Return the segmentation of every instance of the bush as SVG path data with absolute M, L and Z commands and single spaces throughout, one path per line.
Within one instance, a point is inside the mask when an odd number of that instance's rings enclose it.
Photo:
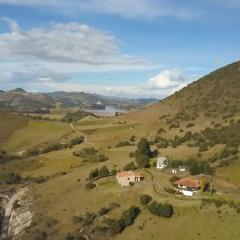
M 148 205 L 148 209 L 153 215 L 160 216 L 166 218 L 167 218 L 171 217 L 173 213 L 173 209 L 171 205 L 166 203 L 165 204 L 161 204 L 155 201 L 154 201 L 149 204 L 151 205 Z
M 111 210 L 109 208 L 103 207 L 99 210 L 98 214 L 101 216 L 105 215 Z
M 135 142 L 136 138 L 136 136 L 134 135 L 132 135 L 129 140 L 132 142 Z
M 108 222 L 109 229 L 111 234 L 114 235 L 118 234 L 122 232 L 123 228 L 120 221 L 118 220 L 112 220 Z
M 139 214 L 140 213 L 140 209 L 139 208 L 135 206 L 131 206 L 128 210 L 124 211 L 120 219 L 120 221 L 122 225 L 123 227 L 124 225 L 124 228 L 133 224 L 135 219 Z
M 123 168 L 124 171 L 128 171 L 137 169 L 137 168 L 134 163 L 135 162 L 131 162 L 129 163 L 125 166 Z
M 0 184 L 21 184 L 24 180 L 21 176 L 15 173 L 8 173 L 6 174 L 2 174 L 4 175 L 0 176 Z
M 162 205 L 161 206 L 161 216 L 165 218 L 170 218 L 173 214 L 173 209 L 171 205 L 166 203 Z
M 152 197 L 148 195 L 145 194 L 145 195 L 140 196 L 140 201 L 142 205 L 146 205 L 150 203 L 152 201 Z
M 130 152 L 129 155 L 130 159 L 131 158 L 135 157 L 135 153 L 134 152 Z
M 80 157 L 84 159 L 84 161 L 93 162 L 103 162 L 108 160 L 108 157 L 103 154 L 100 153 L 99 155 L 98 151 L 95 148 L 91 147 L 87 148 L 85 148 L 81 151 L 77 152 L 73 152 L 73 155 Z
M 117 172 L 117 170 L 116 169 L 112 169 L 111 174 L 111 175 L 116 176 Z
M 82 143 L 83 141 L 84 143 L 84 138 L 85 140 L 84 136 L 79 136 L 81 137 L 77 137 L 71 140 L 70 143 L 72 145 L 77 145 Z
M 85 187 L 87 190 L 90 190 L 96 187 L 96 184 L 89 182 L 91 183 L 87 183 Z
M 110 172 L 106 166 L 105 166 L 101 167 L 101 169 L 99 171 L 99 176 L 102 177 L 106 177 L 110 175 Z
M 92 170 L 89 174 L 89 178 L 90 180 L 95 178 L 99 176 L 99 169 L 95 168 L 97 169 Z
M 137 146 L 138 150 L 137 150 L 139 155 L 144 155 L 150 157 L 151 157 L 151 152 L 150 145 L 147 139 L 146 138 L 142 138 L 139 142 Z
M 113 210 L 120 207 L 120 204 L 115 202 L 111 202 L 109 205 L 109 209 L 112 210 Z
M 128 141 L 122 141 L 120 142 L 116 145 L 117 149 L 119 147 L 131 146 L 130 142 Z
M 150 165 L 150 160 L 148 155 L 137 154 L 136 157 L 136 161 L 138 165 L 139 168 L 148 168 Z
M 215 173 L 215 169 L 210 166 L 208 162 L 204 161 L 200 161 L 192 160 L 191 162 L 190 160 L 189 167 L 189 171 L 191 175 L 197 175 L 202 173 L 204 174 L 213 175 Z

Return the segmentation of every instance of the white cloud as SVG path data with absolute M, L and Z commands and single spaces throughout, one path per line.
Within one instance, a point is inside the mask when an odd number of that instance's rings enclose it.
M 9 77 L 8 80 L 8 82 L 13 84 L 13 83 L 21 85 L 24 84 L 34 83 L 42 85 L 41 84 L 49 83 L 47 84 L 54 83 L 58 83 L 65 82 L 71 79 L 71 77 L 69 74 L 63 73 L 58 73 L 51 71 L 53 70 L 45 69 L 40 69 L 37 71 L 17 72 L 12 72 Z
M 145 19 L 168 16 L 173 17 L 186 19 L 200 14 L 197 8 L 193 12 L 192 9 L 187 7 L 188 4 L 184 7 L 182 3 L 180 4 L 175 0 L 168 1 L 166 0 L 67 0 L 69 1 L 63 0 L 0 0 L 0 4 L 6 4 L 24 6 L 43 7 L 47 7 L 48 10 L 51 9 L 55 11 L 57 10 L 64 14 L 77 14 L 81 11 L 92 12 L 117 15 L 128 18 L 141 18 Z
M 175 88 L 179 86 L 182 86 L 186 80 L 181 70 L 177 69 L 173 69 L 171 70 L 165 70 L 156 76 L 153 77 L 149 79 L 149 86 L 153 88 L 164 89 L 168 89 Z
M 119 64 L 128 65 L 143 64 L 144 60 L 143 59 L 131 57 L 121 53 L 118 41 L 112 34 L 104 32 L 86 25 L 82 25 L 74 22 L 66 24 L 57 23 L 53 24 L 48 28 L 36 28 L 26 31 L 20 28 L 18 24 L 12 20 L 7 18 L 2 18 L 8 22 L 11 28 L 11 33 L 4 33 L 0 34 L 0 51 L 1 57 L 21 57 L 25 59 L 29 57 L 30 61 L 34 60 L 39 60 L 57 62 L 79 63 L 89 65 L 115 65 Z

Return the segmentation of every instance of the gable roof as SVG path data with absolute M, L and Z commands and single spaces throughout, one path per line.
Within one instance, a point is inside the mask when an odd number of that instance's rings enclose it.
M 175 182 L 175 184 L 188 187 L 191 188 L 197 188 L 201 187 L 201 183 L 202 181 L 200 179 L 196 178 L 183 178 Z
M 119 172 L 115 175 L 120 178 L 123 177 L 133 177 L 131 176 L 138 177 L 142 177 L 141 174 L 137 173 L 133 171 L 121 171 L 123 172 Z

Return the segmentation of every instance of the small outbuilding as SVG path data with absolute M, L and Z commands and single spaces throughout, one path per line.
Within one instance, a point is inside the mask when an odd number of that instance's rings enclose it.
M 132 171 L 124 171 L 122 172 L 118 172 L 116 175 L 117 180 L 120 185 L 123 186 L 128 186 L 132 183 L 139 182 L 143 179 L 142 175 L 136 172 Z
M 167 157 L 158 157 L 157 160 L 156 168 L 159 169 L 164 169 L 168 167 L 168 161 Z

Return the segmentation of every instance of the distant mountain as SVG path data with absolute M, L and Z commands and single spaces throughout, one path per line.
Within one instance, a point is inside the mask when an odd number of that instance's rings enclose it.
M 55 92 L 53 93 L 47 93 L 47 95 L 51 97 L 62 106 L 64 107 L 68 107 L 79 106 L 80 108 L 87 109 L 101 109 L 106 107 L 104 106 L 113 106 L 117 108 L 128 109 L 134 108 L 146 105 L 152 103 L 159 101 L 156 99 L 131 99 L 116 97 L 111 97 L 105 96 L 98 94 L 93 94 L 82 92 Z
M 65 107 L 78 107 L 81 109 L 105 109 L 105 106 L 111 106 L 122 109 L 130 109 L 143 106 L 158 101 L 155 99 L 129 99 L 103 96 L 98 94 L 91 94 L 83 92 L 66 92 L 40 93 L 32 93 L 28 92 L 21 88 L 17 88 L 12 90 L 4 92 L 2 90 L 0 93 L 0 109 L 2 109 L 19 112 L 32 113 L 42 113 L 47 112 L 51 108 L 55 108 L 56 106 Z
M 26 112 L 35 113 L 44 112 L 48 111 L 48 109 L 55 106 L 55 103 L 53 99 L 45 94 L 39 93 L 29 93 L 24 90 L 24 89 L 20 88 L 16 88 L 16 89 L 11 90 L 0 94 L 0 108 L 3 109 L 20 112 Z
M 3 93 L 4 93 L 4 91 L 0 90 L 0 94 Z

